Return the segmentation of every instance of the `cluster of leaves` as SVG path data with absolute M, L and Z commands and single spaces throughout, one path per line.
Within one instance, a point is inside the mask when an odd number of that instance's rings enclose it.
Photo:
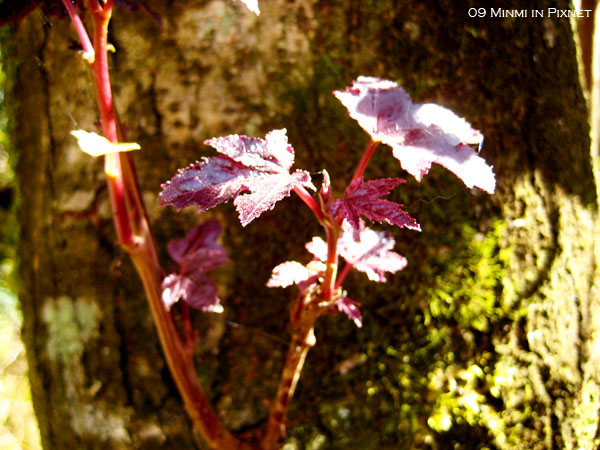
M 291 171 L 294 160 L 294 151 L 287 138 L 285 129 L 271 131 L 264 139 L 235 135 L 210 139 L 204 143 L 215 148 L 219 155 L 205 158 L 181 171 L 164 186 L 158 200 L 163 206 L 170 205 L 180 209 L 195 204 L 201 213 L 232 199 L 244 227 L 294 191 L 308 205 L 327 232 L 327 241 L 317 236 L 305 245 L 313 260 L 305 264 L 289 260 L 274 268 L 267 285 L 271 287 L 297 286 L 301 294 L 299 298 L 317 305 L 319 314 L 325 308 L 338 309 L 361 328 L 360 303 L 350 298 L 340 287 L 351 268 L 365 273 L 372 282 L 387 282 L 387 274 L 402 270 L 408 263 L 404 257 L 393 251 L 395 241 L 389 233 L 368 228 L 364 221 L 378 222 L 419 231 L 421 226 L 399 204 L 383 198 L 406 180 L 398 178 L 364 180 L 363 173 L 372 152 L 379 143 L 388 145 L 404 170 L 420 181 L 435 162 L 455 173 L 469 188 L 478 188 L 491 193 L 495 188 L 495 178 L 492 170 L 478 154 L 484 137 L 463 119 L 444 108 L 431 104 L 414 104 L 406 92 L 394 82 L 360 76 L 352 86 L 334 93 L 351 115 L 370 136 L 372 141 L 360 162 L 355 175 L 340 197 L 334 197 L 328 174 L 323 170 L 323 182 L 315 200 L 306 189 L 316 191 L 308 171 L 302 170 Z M 168 252 L 179 268 L 162 279 L 162 302 L 168 310 L 179 300 L 202 311 L 222 312 L 217 286 L 208 274 L 228 260 L 225 249 L 217 242 L 223 227 L 216 221 L 208 221 L 193 228 L 185 237 L 173 240 L 168 245 Z M 0 0 L 0 24 L 20 20 L 40 5 L 47 15 L 63 17 L 69 14 L 76 19 L 78 10 L 83 13 L 86 5 L 105 8 L 108 13 L 112 10 L 113 0 Z M 83 151 L 95 156 L 140 149 L 136 143 L 113 143 L 103 137 L 79 130 L 73 132 Z M 159 16 L 149 9 L 142 0 L 114 0 L 114 4 L 132 10 L 143 10 L 160 21 Z M 260 14 L 257 0 L 240 0 L 252 13 Z M 187 344 L 193 344 L 195 333 L 188 333 L 189 323 L 184 320 Z M 286 405 L 293 392 L 289 387 L 284 396 L 280 396 L 280 402 Z M 340 256 L 345 265 L 338 275 L 337 267 Z M 301 361 L 294 369 L 295 381 L 302 366 Z M 312 321 L 311 330 L 317 315 L 307 315 Z M 279 427 L 284 421 L 278 419 L 272 422 Z M 77 32 L 87 35 L 82 25 Z M 202 415 L 209 408 L 201 404 Z M 286 377 L 282 375 L 282 387 L 286 385 Z
M 349 221 L 342 221 L 342 232 L 338 242 L 339 255 L 345 260 L 348 268 L 353 268 L 366 274 L 370 280 L 377 282 L 386 282 L 385 272 L 394 273 L 404 268 L 408 264 L 405 258 L 391 250 L 395 246 L 395 241 L 391 235 L 384 231 L 376 231 L 366 227 L 363 220 L 360 218 L 356 229 Z M 305 266 L 296 261 L 287 261 L 275 267 L 267 284 L 270 287 L 286 287 L 296 283 L 301 292 L 306 292 L 325 275 L 327 255 L 327 243 L 320 237 L 315 237 L 305 245 L 308 252 L 313 255 L 313 260 Z M 339 311 L 345 313 L 358 327 L 362 327 L 362 317 L 358 308 L 359 303 L 346 296 L 342 296 L 334 301 Z
M 342 198 L 334 199 L 326 171 L 319 195 L 320 211 L 304 188 L 316 190 L 307 171 L 302 170 L 290 171 L 294 161 L 294 150 L 288 143 L 285 129 L 272 131 L 263 139 L 236 135 L 214 138 L 205 142 L 216 149 L 220 156 L 205 158 L 178 173 L 173 179 L 164 185 L 158 201 L 163 205 L 171 205 L 179 209 L 195 204 L 201 212 L 232 199 L 244 227 L 294 190 L 312 208 L 320 222 L 335 236 L 337 252 L 346 261 L 346 267 L 334 285 L 338 289 L 350 267 L 365 273 L 372 281 L 386 282 L 385 272 L 393 273 L 405 267 L 406 259 L 391 250 L 395 242 L 388 233 L 370 230 L 361 218 L 420 231 L 420 225 L 399 204 L 381 198 L 406 181 L 397 177 L 365 181 L 360 171 L 344 191 Z M 359 77 L 350 87 L 333 93 L 347 109 L 349 113 L 370 136 L 373 143 L 387 143 L 403 169 L 420 181 L 434 162 L 455 173 L 468 187 L 476 187 L 490 193 L 495 191 L 495 179 L 492 169 L 477 153 L 483 142 L 483 135 L 463 119 L 443 107 L 433 104 L 414 104 L 408 94 L 394 82 L 370 77 Z M 221 311 L 216 286 L 206 273 L 227 261 L 224 248 L 215 242 L 222 229 L 217 222 L 211 221 L 194 228 L 186 237 L 172 241 L 168 247 L 170 255 L 179 265 L 179 272 L 168 275 L 163 282 L 163 301 L 168 308 L 181 298 L 195 308 L 210 311 Z M 306 266 L 291 260 L 276 267 L 267 285 L 284 287 L 296 283 L 302 292 L 322 281 L 326 265 L 333 263 L 328 252 L 331 243 L 316 237 L 305 246 L 315 259 Z M 48 15 L 63 17 L 67 15 L 64 0 L 5 0 L 0 3 L 0 24 L 19 21 L 40 5 Z M 84 149 L 91 147 L 93 154 L 139 149 L 136 144 L 122 144 L 117 148 L 104 142 L 98 142 L 98 137 L 79 130 L 75 134 Z M 357 302 L 339 294 L 333 303 L 360 326 L 361 320 Z M 115 4 L 130 10 L 142 9 L 160 20 L 141 0 L 115 0 Z M 257 0 L 240 0 L 252 13 L 260 14 Z M 86 0 L 71 0 L 74 6 L 83 12 Z
M 342 256 L 346 265 L 334 285 L 337 290 L 351 268 L 364 272 L 373 281 L 386 282 L 385 274 L 402 270 L 406 265 L 406 259 L 391 250 L 396 242 L 388 233 L 375 231 L 367 227 L 361 216 L 370 221 L 382 222 L 418 231 L 421 227 L 399 204 L 382 198 L 406 180 L 398 178 L 388 178 L 365 181 L 361 172 L 357 173 L 340 198 L 333 198 L 328 173 L 323 169 L 323 183 L 318 193 L 319 207 L 304 188 L 315 190 L 309 172 L 302 170 L 290 171 L 294 161 L 294 150 L 287 140 L 286 130 L 273 130 L 264 139 L 233 135 L 211 139 L 205 142 L 222 155 L 206 158 L 182 170 L 164 186 L 158 200 L 163 206 L 170 205 L 179 209 L 192 205 L 198 206 L 201 213 L 232 198 L 239 215 L 241 225 L 245 226 L 294 191 L 310 206 L 323 226 L 335 235 L 336 261 L 330 261 L 329 247 L 332 243 L 316 237 L 305 246 L 314 259 L 305 265 L 293 260 L 277 265 L 267 285 L 271 287 L 284 287 L 294 284 L 304 293 L 323 281 L 328 263 L 337 264 L 337 255 Z M 381 142 L 389 145 L 402 167 L 420 181 L 434 162 L 452 171 L 469 187 L 476 187 L 491 193 L 495 188 L 495 179 L 492 169 L 477 153 L 484 137 L 463 119 L 441 106 L 430 104 L 413 104 L 407 93 L 394 82 L 368 77 L 359 77 L 352 86 L 333 93 L 346 107 L 349 113 L 371 137 L 373 144 Z M 348 298 L 340 289 L 331 302 L 359 326 L 362 322 L 357 302 Z M 167 296 L 171 302 L 176 297 Z

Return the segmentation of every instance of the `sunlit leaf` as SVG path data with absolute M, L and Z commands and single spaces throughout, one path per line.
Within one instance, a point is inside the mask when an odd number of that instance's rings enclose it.
M 359 229 L 359 216 L 361 215 L 372 221 L 384 222 L 401 227 L 405 227 L 413 230 L 420 231 L 420 226 L 408 213 L 401 209 L 402 205 L 379 197 L 386 195 L 397 185 L 406 181 L 396 178 L 390 178 L 365 181 L 360 177 L 352 181 L 344 193 L 344 197 L 333 202 L 331 212 L 333 216 L 347 219 L 355 229 Z
M 289 173 L 294 160 L 293 148 L 287 142 L 286 130 L 275 130 L 267 134 L 265 139 L 234 135 L 216 138 L 205 141 L 224 156 L 206 158 L 187 168 L 180 170 L 178 175 L 162 186 L 163 190 L 159 196 L 159 201 L 162 206 L 170 205 L 180 209 L 192 205 L 198 206 L 202 212 L 233 198 L 242 226 L 246 225 L 266 211 L 271 210 L 278 201 L 290 195 L 291 190 L 296 186 L 308 187 L 315 190 L 308 172 L 301 170 Z
M 359 77 L 352 86 L 343 91 L 335 91 L 334 95 L 347 107 L 349 113 L 371 137 L 374 142 L 382 142 L 392 147 L 394 157 L 398 159 L 402 167 L 420 181 L 434 163 L 441 165 L 454 173 L 469 187 L 476 187 L 491 193 L 495 191 L 495 177 L 491 167 L 477 153 L 470 145 L 481 147 L 483 140 L 483 135 L 466 121 L 447 109 L 435 104 L 414 104 L 408 94 L 394 82 L 370 77 Z
M 392 250 L 396 242 L 391 235 L 384 231 L 376 231 L 364 226 L 364 221 L 360 218 L 357 230 L 346 220 L 342 223 L 343 231 L 338 242 L 338 251 L 340 255 L 347 263 L 352 265 L 357 270 L 366 273 L 370 280 L 378 282 L 386 282 L 385 272 L 394 273 L 403 269 L 407 264 L 406 259 Z M 306 246 L 308 251 L 321 261 L 327 261 L 327 244 L 321 237 L 314 237 Z
M 354 228 L 350 223 L 346 221 L 342 224 L 343 230 L 338 246 L 340 254 L 343 258 L 357 270 L 365 273 L 370 280 L 378 282 L 386 282 L 385 273 L 394 273 L 405 268 L 407 264 L 407 259 L 392 250 L 395 245 L 395 241 L 391 234 L 384 231 L 376 231 L 364 226 L 364 222 L 360 220 L 358 229 Z
M 83 130 L 75 130 L 70 133 L 76 138 L 81 150 L 91 156 L 96 157 L 112 153 L 124 152 L 138 150 L 141 148 L 138 143 L 113 143 L 104 137 L 92 132 L 87 132 Z

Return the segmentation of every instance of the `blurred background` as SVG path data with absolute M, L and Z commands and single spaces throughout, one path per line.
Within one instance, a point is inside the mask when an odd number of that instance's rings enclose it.
M 14 162 L 9 155 L 6 136 L 7 124 L 3 90 L 5 75 L 0 65 L 0 450 L 36 450 L 41 448 L 39 433 L 32 406 L 27 363 L 24 346 L 21 340 L 22 315 L 19 307 L 14 278 L 15 248 L 18 230 L 15 213 L 17 193 L 14 181 L 12 166 Z

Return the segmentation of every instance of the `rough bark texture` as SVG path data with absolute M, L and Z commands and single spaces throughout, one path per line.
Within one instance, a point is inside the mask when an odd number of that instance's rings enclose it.
M 486 135 L 483 155 L 494 165 L 500 187 L 494 197 L 469 191 L 447 171 L 435 169 L 419 185 L 412 179 L 394 195 L 423 226 L 422 234 L 394 230 L 399 252 L 407 257 L 410 265 L 384 285 L 368 284 L 362 274 L 350 277 L 347 287 L 352 298 L 363 302 L 364 326 L 360 331 L 342 317 L 328 317 L 317 322 L 317 346 L 310 352 L 289 416 L 290 448 L 375 449 L 390 448 L 596 448 L 600 397 L 599 324 L 597 199 L 591 165 L 585 105 L 580 86 L 570 23 L 566 18 L 489 18 L 469 18 L 467 10 L 480 4 L 453 1 L 265 0 L 258 20 L 237 2 L 213 0 L 157 1 L 148 2 L 163 18 L 162 30 L 149 16 L 116 10 L 112 27 L 112 64 L 117 104 L 130 138 L 144 147 L 136 156 L 139 178 L 163 255 L 167 239 L 180 236 L 198 219 L 192 210 L 181 213 L 157 207 L 158 186 L 182 167 L 211 152 L 201 144 L 205 138 L 232 133 L 262 135 L 271 129 L 285 127 L 296 150 L 296 166 L 317 173 L 326 167 L 337 191 L 347 182 L 367 139 L 331 94 L 362 73 L 397 80 L 418 102 L 435 101 L 467 118 Z M 138 278 L 115 240 L 100 162 L 81 153 L 68 133 L 75 128 L 94 130 L 96 119 L 90 74 L 71 44 L 76 37 L 68 22 L 49 21 L 36 12 L 14 28 L 3 52 L 12 75 L 9 91 L 21 193 L 19 254 L 25 329 L 35 404 L 45 448 L 192 448 L 198 444 L 164 364 Z M 242 230 L 230 206 L 204 216 L 223 218 L 232 265 L 218 274 L 226 313 L 200 316 L 199 375 L 228 426 L 238 433 L 263 424 L 287 345 L 286 324 L 292 291 L 265 288 L 271 268 L 286 259 L 307 260 L 303 244 L 320 231 L 299 200 L 293 197 Z M 402 174 L 396 160 L 381 146 L 366 174 L 367 178 Z M 568 8 L 568 2 L 539 1 L 528 9 Z M 503 2 L 502 9 L 523 9 L 519 2 Z

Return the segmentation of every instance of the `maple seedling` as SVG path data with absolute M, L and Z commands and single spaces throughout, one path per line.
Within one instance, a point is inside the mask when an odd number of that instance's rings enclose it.
M 370 77 L 359 77 L 350 88 L 333 93 L 347 107 L 348 112 L 372 138 L 360 159 L 350 183 L 344 190 L 342 198 L 333 198 L 328 173 L 323 169 L 323 182 L 315 200 L 306 189 L 315 190 L 309 172 L 302 170 L 290 171 L 294 161 L 294 150 L 288 142 L 285 130 L 272 130 L 264 139 L 233 135 L 211 139 L 204 143 L 215 148 L 219 156 L 207 157 L 184 169 L 162 186 L 159 201 L 163 206 L 170 205 L 180 209 L 194 204 L 202 212 L 232 199 L 244 227 L 294 191 L 306 203 L 325 230 L 326 239 L 315 237 L 305 245 L 313 260 L 305 264 L 295 261 L 287 261 L 274 268 L 266 286 L 273 287 L 297 286 L 299 292 L 290 317 L 291 343 L 262 443 L 264 449 L 276 448 L 285 433 L 286 414 L 308 351 L 315 344 L 314 325 L 319 316 L 333 309 L 342 312 L 358 326 L 362 326 L 360 303 L 350 298 L 342 288 L 343 281 L 351 269 L 364 272 L 371 281 L 386 282 L 386 273 L 393 273 L 403 269 L 407 263 L 406 259 L 392 250 L 395 242 L 388 232 L 373 230 L 365 225 L 364 219 L 419 231 L 421 226 L 397 203 L 382 198 L 406 180 L 398 178 L 385 178 L 365 181 L 363 176 L 372 155 L 379 143 L 387 144 L 403 169 L 420 181 L 435 162 L 455 173 L 469 188 L 478 188 L 492 194 L 495 189 L 495 178 L 492 169 L 478 154 L 484 136 L 464 120 L 445 108 L 432 104 L 414 104 L 407 93 L 394 82 Z M 207 287 L 215 303 L 214 284 L 209 283 Z M 202 304 L 201 308 L 218 307 L 218 303 Z M 346 262 L 342 270 L 338 271 L 340 257 Z M 174 299 L 171 294 L 166 296 L 169 307 Z M 183 293 L 177 297 L 185 301 L 190 296 Z M 199 248 L 199 243 L 187 242 L 193 248 Z M 199 267 L 207 263 L 197 260 Z M 172 284 L 170 275 L 165 283 Z
M 196 333 L 192 328 L 189 308 L 218 313 L 224 311 L 218 296 L 218 287 L 208 274 L 228 260 L 224 247 L 217 242 L 223 227 L 214 219 L 195 226 L 185 237 L 172 240 L 166 248 L 179 269 L 169 275 L 162 269 L 129 152 L 140 149 L 139 145 L 125 142 L 114 104 L 108 62 L 108 26 L 114 6 L 144 10 L 160 23 L 160 18 L 140 0 L 6 0 L 0 3 L 0 24 L 20 20 L 40 5 L 51 15 L 70 16 L 81 43 L 84 59 L 92 71 L 103 136 L 79 130 L 73 133 L 83 151 L 94 156 L 104 155 L 108 187 L 118 241 L 128 252 L 141 278 L 169 369 L 189 416 L 210 447 L 226 450 L 278 449 L 285 434 L 286 415 L 308 352 L 315 343 L 314 326 L 319 317 L 331 311 L 342 312 L 360 328 L 363 324 L 359 301 L 351 298 L 342 286 L 351 269 L 365 273 L 372 282 L 387 282 L 387 276 L 403 269 L 408 261 L 393 250 L 395 239 L 386 231 L 376 231 L 367 226 L 365 220 L 421 231 L 420 225 L 399 204 L 382 198 L 406 181 L 400 178 L 365 180 L 364 175 L 372 155 L 381 144 L 388 145 L 403 169 L 420 181 L 434 163 L 449 169 L 469 187 L 493 193 L 495 189 L 495 178 L 491 167 L 479 156 L 483 135 L 446 108 L 433 104 L 414 104 L 407 93 L 394 82 L 370 77 L 359 77 L 348 89 L 333 92 L 355 120 L 371 137 L 342 196 L 335 199 L 326 169 L 319 191 L 314 185 L 307 170 L 292 170 L 294 151 L 284 130 L 273 130 L 263 138 L 234 135 L 206 140 L 220 155 L 204 158 L 184 169 L 162 186 L 159 203 L 180 209 L 194 205 L 203 212 L 232 199 L 244 227 L 293 192 L 308 206 L 324 230 L 325 238 L 317 236 L 306 244 L 310 262 L 286 261 L 276 266 L 266 284 L 270 287 L 297 286 L 298 293 L 290 313 L 290 345 L 264 432 L 258 442 L 247 442 L 231 435 L 213 409 L 196 375 L 193 355 Z M 171 309 L 178 301 L 181 307 L 181 328 L 176 325 Z M 90 12 L 93 35 L 91 40 L 81 15 Z M 259 15 L 258 0 L 239 0 L 253 12 Z

